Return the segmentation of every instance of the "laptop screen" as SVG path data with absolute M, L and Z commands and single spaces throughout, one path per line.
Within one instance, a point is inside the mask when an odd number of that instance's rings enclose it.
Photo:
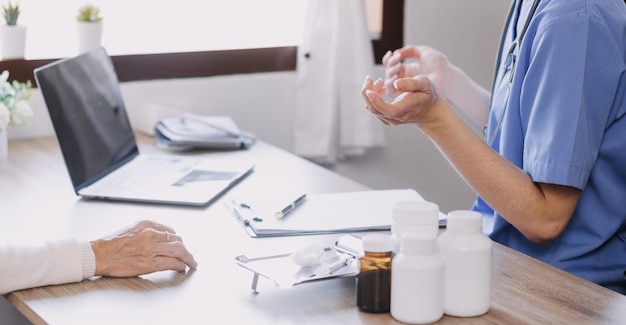
M 34 70 L 35 78 L 45 100 L 75 191 L 90 184 L 138 154 L 138 150 L 121 95 L 117 78 L 112 62 L 104 48 L 101 47 L 75 57 L 59 60 Z

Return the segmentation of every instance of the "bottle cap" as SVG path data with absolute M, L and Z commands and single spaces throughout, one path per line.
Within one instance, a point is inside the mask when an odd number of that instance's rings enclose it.
M 392 251 L 393 246 L 392 241 L 390 235 L 382 234 L 369 234 L 362 237 L 363 243 L 363 250 L 367 252 L 388 252 Z
M 423 255 L 430 255 L 436 253 L 437 249 L 437 237 L 432 234 L 413 232 L 409 233 L 404 233 L 401 238 L 401 252 L 408 253 L 418 254 Z
M 449 229 L 458 230 L 482 230 L 482 214 L 476 211 L 468 210 L 456 210 L 448 213 L 447 225 L 445 226 Z
M 439 212 L 439 208 L 437 204 L 427 201 L 411 200 L 413 201 L 402 201 L 398 202 L 393 205 L 392 216 L 393 221 L 398 223 L 414 225 L 438 224 Z

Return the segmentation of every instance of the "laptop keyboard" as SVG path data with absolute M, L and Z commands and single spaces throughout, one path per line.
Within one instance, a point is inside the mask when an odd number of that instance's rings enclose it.
M 172 157 L 166 157 L 152 156 L 150 157 L 142 157 L 143 159 L 132 161 L 92 185 L 92 190 L 100 192 L 118 193 L 125 193 L 134 188 L 140 188 L 144 189 L 152 185 L 161 184 L 169 178 L 173 184 L 181 175 L 181 172 L 190 172 L 194 164 Z

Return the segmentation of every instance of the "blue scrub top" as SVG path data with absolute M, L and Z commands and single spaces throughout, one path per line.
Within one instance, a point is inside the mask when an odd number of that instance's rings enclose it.
M 496 79 L 486 139 L 493 140 L 492 148 L 526 172 L 536 182 L 564 185 L 578 188 L 582 191 L 579 203 L 567 227 L 559 237 L 547 245 L 537 245 L 530 242 L 516 229 L 479 198 L 472 208 L 485 214 L 494 214 L 494 226 L 491 237 L 496 241 L 574 274 L 626 295 L 626 116 L 626 5 L 623 0 L 541 0 L 520 46 L 507 104 L 504 104 L 511 70 L 501 69 Z M 524 24 L 532 0 L 525 0 L 520 9 L 513 13 L 503 47 L 505 53 Z M 501 116 L 501 126 L 495 131 L 497 123 Z

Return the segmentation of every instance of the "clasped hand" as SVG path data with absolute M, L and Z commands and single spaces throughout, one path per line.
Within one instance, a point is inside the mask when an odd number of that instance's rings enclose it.
M 386 70 L 385 80 L 379 79 L 374 81 L 368 76 L 365 80 L 361 92 L 366 104 L 366 108 L 372 113 L 385 125 L 412 124 L 420 125 L 430 122 L 436 117 L 431 110 L 443 100 L 436 90 L 435 83 L 442 84 L 446 77 L 445 72 L 449 66 L 449 62 L 445 56 L 432 48 L 426 47 L 409 46 L 392 52 L 387 52 L 383 59 L 383 64 Z M 382 97 L 386 94 L 393 98 L 392 101 L 387 101 Z

